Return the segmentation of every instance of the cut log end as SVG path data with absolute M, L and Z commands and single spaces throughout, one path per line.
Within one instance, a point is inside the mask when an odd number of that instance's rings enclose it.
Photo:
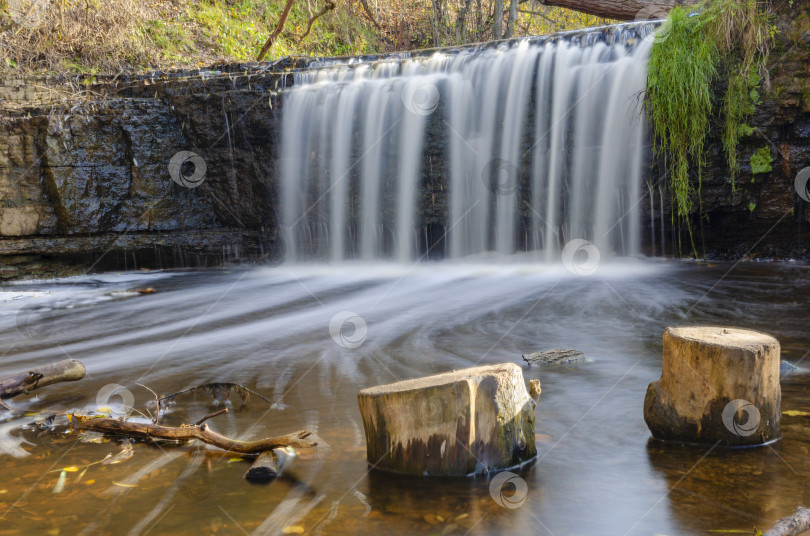
M 670 337 L 691 341 L 704 346 L 716 346 L 727 349 L 750 349 L 754 350 L 764 347 L 778 346 L 778 340 L 767 334 L 750 330 L 730 327 L 706 326 L 688 326 L 686 327 L 669 327 L 666 331 Z

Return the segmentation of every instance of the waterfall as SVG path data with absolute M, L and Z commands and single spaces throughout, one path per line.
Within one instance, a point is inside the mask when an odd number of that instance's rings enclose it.
M 460 258 L 492 252 L 506 256 L 517 251 L 536 251 L 539 258 L 554 262 L 569 239 L 582 239 L 592 242 L 604 256 L 638 254 L 641 233 L 646 129 L 642 107 L 653 24 L 626 25 L 419 54 L 392 55 L 379 58 L 324 60 L 294 74 L 295 84 L 283 94 L 279 173 L 280 225 L 287 261 L 364 259 L 408 262 L 424 258 Z

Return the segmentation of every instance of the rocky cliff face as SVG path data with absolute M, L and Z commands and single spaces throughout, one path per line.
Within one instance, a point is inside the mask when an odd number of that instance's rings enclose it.
M 212 265 L 238 259 L 280 260 L 283 256 L 276 229 L 279 200 L 274 165 L 280 145 L 279 91 L 293 82 L 289 71 L 305 66 L 306 60 L 285 60 L 276 64 L 224 65 L 196 72 L 153 73 L 148 75 L 101 80 L 10 79 L 0 82 L 0 278 L 43 274 L 68 264 L 118 269 L 146 266 Z M 770 85 L 753 120 L 754 133 L 742 140 L 740 150 L 742 169 L 733 192 L 718 133 L 713 138 L 710 165 L 701 185 L 703 218 L 695 213 L 697 246 L 712 258 L 810 258 L 810 204 L 795 193 L 795 175 L 810 164 L 810 6 L 797 2 L 780 11 L 777 45 L 769 60 Z M 660 164 L 652 161 L 648 178 L 649 196 L 642 203 L 645 252 L 657 255 L 678 255 L 677 233 L 672 224 L 670 197 Z M 422 201 L 426 243 L 440 243 L 446 217 L 445 180 L 440 172 L 425 178 Z M 748 158 L 758 150 L 771 154 L 771 171 L 753 174 Z M 187 177 L 203 177 L 195 188 L 173 181 L 171 168 Z M 443 169 L 434 151 L 427 151 L 426 169 Z M 199 156 L 183 164 L 172 159 L 184 150 Z M 428 140 L 427 147 L 440 147 L 443 140 Z M 680 250 L 688 256 L 691 249 L 685 242 Z
M 779 32 L 768 62 L 769 82 L 762 84 L 762 101 L 750 123 L 755 132 L 741 140 L 739 150 L 741 170 L 736 180 L 736 191 L 732 189 L 731 176 L 722 147 L 719 122 L 715 121 L 711 136 L 708 168 L 701 184 L 702 218 L 698 207 L 693 216 L 696 247 L 710 258 L 761 258 L 778 259 L 791 258 L 810 259 L 810 203 L 797 194 L 794 182 L 798 173 L 810 165 L 810 5 L 805 2 L 795 2 L 780 8 L 776 21 Z M 659 193 L 658 184 L 667 182 L 659 162 L 654 164 L 648 181 L 653 185 L 655 233 L 645 233 L 647 253 L 678 255 L 677 233 L 672 224 L 670 195 L 665 191 Z M 753 173 L 750 157 L 758 151 L 771 157 L 770 172 Z M 681 252 L 687 256 L 692 252 L 687 235 L 682 232 Z M 643 219 L 651 227 L 651 203 L 645 201 Z M 661 239 L 661 198 L 663 198 L 664 243 Z M 691 178 L 697 188 L 699 178 L 695 176 Z
M 35 80 L 6 83 L 0 130 L 0 277 L 38 272 L 49 261 L 71 261 L 86 266 L 95 262 L 106 268 L 216 264 L 232 259 L 273 256 L 276 202 L 271 182 L 277 142 L 276 133 L 277 88 L 286 81 L 282 67 L 231 66 L 218 72 L 177 73 L 124 80 L 98 80 L 81 91 L 69 88 L 68 82 L 50 81 L 51 93 L 13 92 L 13 88 L 38 87 Z M 199 186 L 187 187 L 172 179 L 173 157 L 182 151 L 194 152 L 200 158 L 174 168 L 184 176 L 202 176 Z

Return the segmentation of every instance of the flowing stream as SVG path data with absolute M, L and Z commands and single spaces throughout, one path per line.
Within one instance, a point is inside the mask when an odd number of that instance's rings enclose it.
M 652 260 L 604 265 L 590 277 L 578 277 L 561 268 L 514 259 L 509 265 L 433 263 L 407 266 L 284 267 L 194 272 L 139 272 L 7 285 L 0 295 L 0 376 L 71 356 L 84 361 L 89 373 L 81 382 L 51 386 L 12 402 L 19 412 L 0 421 L 0 534 L 279 534 L 284 529 L 315 534 L 486 534 L 689 535 L 766 526 L 810 500 L 807 416 L 783 416 L 783 440 L 769 447 L 734 451 L 652 444 L 641 413 L 647 383 L 660 377 L 662 332 L 667 325 L 722 323 L 766 331 L 780 339 L 784 359 L 800 362 L 810 347 L 806 312 L 810 306 L 810 268 L 804 265 L 699 265 Z M 494 502 L 486 478 L 403 478 L 369 471 L 356 394 L 363 387 L 479 364 L 521 361 L 522 352 L 568 346 L 584 351 L 589 361 L 575 367 L 523 369 L 526 379 L 540 378 L 544 389 L 537 410 L 538 461 L 518 472 L 527 485 L 525 503 L 511 510 Z M 213 380 L 238 382 L 264 395 L 270 403 L 253 396 L 246 407 L 232 394 L 232 412 L 209 421 L 219 433 L 254 439 L 309 428 L 321 447 L 301 455 L 284 477 L 266 486 L 252 485 L 241 479 L 250 462 L 201 446 L 193 449 L 135 444 L 132 457 L 116 464 L 84 466 L 123 450 L 120 442 L 80 442 L 75 438 L 20 429 L 26 423 L 70 408 L 88 410 L 121 401 L 97 399 L 109 383 L 127 387 L 139 409 L 153 398 L 138 382 L 164 394 Z M 217 409 L 207 395 L 178 397 L 165 423 L 191 422 Z M 810 411 L 807 376 L 797 376 L 783 383 L 783 410 Z M 362 320 L 363 329 L 329 330 L 334 318 Z M 150 285 L 157 293 L 142 296 L 125 291 Z M 54 493 L 63 468 L 69 468 L 61 493 Z

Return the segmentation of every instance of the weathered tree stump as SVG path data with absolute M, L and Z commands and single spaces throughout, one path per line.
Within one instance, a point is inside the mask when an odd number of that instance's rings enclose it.
M 768 335 L 748 330 L 718 327 L 666 328 L 663 338 L 663 367 L 661 379 L 649 385 L 645 399 L 644 412 L 645 421 L 655 439 L 736 446 L 762 444 L 780 437 L 781 402 L 780 373 L 780 346 L 776 339 Z
M 457 476 L 503 469 L 520 464 L 536 456 L 534 421 L 535 402 L 527 392 L 520 367 L 513 363 L 477 367 L 365 389 L 358 394 L 358 400 L 365 427 L 368 461 L 373 467 L 400 473 Z

